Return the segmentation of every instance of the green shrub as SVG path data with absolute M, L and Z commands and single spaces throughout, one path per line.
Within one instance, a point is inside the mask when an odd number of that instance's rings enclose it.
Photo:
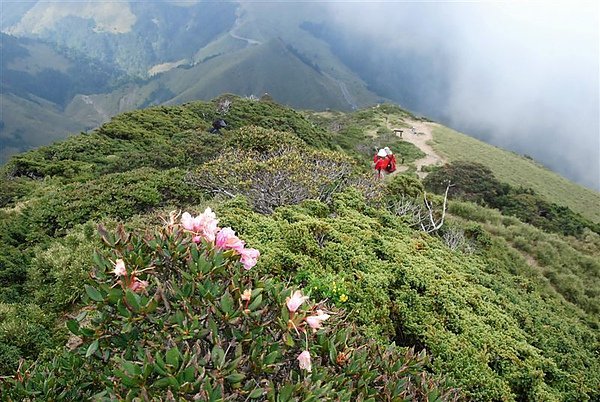
M 230 197 L 241 195 L 247 196 L 257 211 L 270 214 L 278 206 L 296 204 L 307 199 L 317 199 L 321 201 L 328 201 L 334 193 L 343 189 L 349 184 L 356 169 L 350 159 L 339 153 L 296 148 L 288 143 L 271 142 L 270 138 L 285 138 L 287 134 L 251 128 L 241 132 L 244 139 L 243 146 L 251 150 L 230 149 L 217 158 L 204 164 L 187 177 L 188 182 L 214 195 L 225 195 Z M 252 138 L 250 142 L 245 140 Z
M 15 205 L 19 200 L 31 194 L 34 190 L 36 186 L 29 180 L 21 178 L 11 177 L 0 177 L 0 208 L 2 208 Z
M 270 154 L 278 152 L 283 148 L 289 148 L 302 150 L 307 148 L 306 144 L 298 137 L 288 132 L 277 131 L 272 129 L 266 129 L 255 126 L 246 126 L 240 129 L 230 132 L 224 135 L 225 141 L 225 145 L 231 148 L 238 148 L 246 151 L 250 151 L 263 154 Z
M 53 335 L 51 329 L 53 318 L 45 314 L 38 306 L 24 303 L 17 305 L 6 304 L 0 303 L 0 363 L 0 375 L 8 375 L 14 373 L 18 366 L 20 358 L 27 359 L 35 359 L 42 350 L 53 345 Z
M 225 131 L 238 129 L 247 126 L 255 126 L 276 131 L 292 133 L 308 145 L 319 148 L 332 149 L 334 146 L 330 134 L 322 128 L 317 126 L 293 109 L 271 102 L 258 102 L 231 95 L 226 95 L 213 100 L 210 104 L 210 111 L 206 112 L 206 103 L 196 102 L 186 105 L 189 110 L 204 114 L 203 118 L 210 122 L 217 118 L 224 118 L 228 125 Z M 231 105 L 226 113 L 218 113 L 219 103 L 224 98 L 230 99 Z
M 44 229 L 48 235 L 62 234 L 77 224 L 82 224 L 90 220 L 98 220 L 108 217 L 119 219 L 126 219 L 136 214 L 143 213 L 170 203 L 183 204 L 201 199 L 201 194 L 184 181 L 185 172 L 178 169 L 159 171 L 149 168 L 141 168 L 129 172 L 106 175 L 94 180 L 83 183 L 73 183 L 52 190 L 25 208 L 23 212 L 36 226 Z
M 586 228 L 588 228 L 600 234 L 600 225 L 587 220 L 580 215 L 565 207 L 545 201 L 531 189 L 517 188 L 498 181 L 486 166 L 473 162 L 454 162 L 427 176 L 424 182 L 426 188 L 439 194 L 444 193 L 448 183 L 452 184 L 448 192 L 449 196 L 475 202 L 501 210 L 504 214 L 518 217 L 521 221 L 526 222 L 550 232 L 561 233 L 565 235 L 581 236 Z
M 214 157 L 222 147 L 222 138 L 208 133 L 191 130 L 182 131 L 175 127 L 175 131 L 160 135 L 151 130 L 140 136 L 132 135 L 130 139 L 114 138 L 107 134 L 104 126 L 92 133 L 74 136 L 60 142 L 13 157 L 4 169 L 5 175 L 9 178 L 18 178 L 24 181 L 49 177 L 57 177 L 67 182 L 93 179 L 105 174 L 124 172 L 144 167 L 167 169 L 177 167 L 186 167 L 201 163 Z M 114 130 L 134 131 L 133 122 L 124 117 L 123 122 L 129 124 Z M 139 112 L 142 120 L 150 111 Z M 118 117 L 116 122 L 106 123 L 110 126 L 122 120 Z
M 479 203 L 487 203 L 500 196 L 506 193 L 507 188 L 503 186 L 500 182 L 496 180 L 491 170 L 485 166 L 481 164 L 473 162 L 458 161 L 446 165 L 437 171 L 429 174 L 424 181 L 425 187 L 430 191 L 440 194 L 444 194 L 448 182 L 452 184 L 448 192 L 449 196 Z
M 16 210 L 0 210 L 0 302 L 9 303 L 15 303 L 26 302 L 26 295 L 23 294 L 23 289 L 27 276 L 27 267 L 33 255 L 33 248 L 35 244 L 45 244 L 46 238 L 31 226 L 26 217 Z
M 33 302 L 44 307 L 45 311 L 61 312 L 66 310 L 79 301 L 83 294 L 81 286 L 87 279 L 92 267 L 92 260 L 91 255 L 98 244 L 91 235 L 91 223 L 71 231 L 63 238 L 57 239 L 42 251 L 38 252 L 31 262 L 27 277 L 26 289 Z
M 261 248 L 262 258 L 257 270 L 291 279 L 294 283 L 352 312 L 349 316 L 367 335 L 384 342 L 395 341 L 398 345 L 428 349 L 433 355 L 433 372 L 443 372 L 473 400 L 536 400 L 593 399 L 597 394 L 594 389 L 600 382 L 600 377 L 590 373 L 589 367 L 599 367 L 594 354 L 597 337 L 593 317 L 582 308 L 569 303 L 549 285 L 547 279 L 535 273 L 520 254 L 502 239 L 487 232 L 490 222 L 502 223 L 503 219 L 499 213 L 471 204 L 468 210 L 487 218 L 480 224 L 461 222 L 460 227 L 469 241 L 475 244 L 477 253 L 467 254 L 452 252 L 437 238 L 409 229 L 402 219 L 381 208 L 371 208 L 356 190 L 335 194 L 326 214 L 323 203 L 315 209 L 303 205 L 279 207 L 269 216 L 258 215 L 238 200 L 220 206 L 221 222 L 245 233 L 245 239 Z M 576 376 L 584 379 L 582 388 L 576 385 Z M 593 276 L 588 276 L 590 285 L 597 283 Z M 570 352 L 566 353 L 562 344 L 568 344 Z M 547 234 L 529 226 L 536 233 Z
M 80 344 L 73 352 L 65 351 L 51 360 L 19 369 L 18 375 L 5 381 L 3 395 L 10 400 L 35 397 L 41 394 L 47 399 L 113 399 L 158 398 L 220 400 L 247 400 L 251 399 L 316 401 L 333 399 L 346 401 L 375 399 L 396 400 L 457 400 L 458 392 L 441 386 L 440 381 L 423 370 L 426 359 L 424 352 L 417 355 L 411 350 L 402 351 L 394 346 L 383 347 L 367 340 L 345 322 L 342 311 L 333 310 L 325 317 L 326 304 L 301 300 L 292 307 L 290 298 L 298 299 L 300 295 L 269 277 L 259 277 L 241 269 L 236 250 L 220 250 L 212 243 L 204 241 L 198 244 L 178 225 L 171 224 L 152 235 L 133 236 L 120 229 L 115 236 L 103 231 L 103 238 L 110 248 L 95 257 L 97 268 L 93 275 L 95 281 L 84 287 L 90 304 L 76 317 L 65 324 L 74 335 L 73 344 Z M 318 316 L 324 321 L 319 329 L 308 320 Z M 299 359 L 308 355 L 311 363 Z
M 398 174 L 394 176 L 393 175 L 392 179 L 387 181 L 386 184 L 387 192 L 393 197 L 405 196 L 413 198 L 419 197 L 423 194 L 424 188 L 421 182 L 417 177 L 413 175 L 403 174 Z

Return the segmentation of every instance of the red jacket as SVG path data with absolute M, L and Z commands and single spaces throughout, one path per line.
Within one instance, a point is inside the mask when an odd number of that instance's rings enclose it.
M 375 170 L 382 171 L 380 170 L 385 170 L 390 160 L 389 159 L 387 156 L 382 158 L 380 157 L 379 156 L 375 162 Z

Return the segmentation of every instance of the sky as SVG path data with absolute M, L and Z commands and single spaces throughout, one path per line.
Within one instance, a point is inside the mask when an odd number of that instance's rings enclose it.
M 444 76 L 420 78 L 436 80 L 440 85 L 433 85 L 416 96 L 435 100 L 435 117 L 442 117 L 446 124 L 499 146 L 528 155 L 566 176 L 577 179 L 582 184 L 600 191 L 600 91 L 599 74 L 600 8 L 595 1 L 543 2 L 522 1 L 506 2 L 363 2 L 328 2 L 329 21 L 340 28 L 378 44 L 385 52 L 420 55 L 436 65 L 435 72 Z

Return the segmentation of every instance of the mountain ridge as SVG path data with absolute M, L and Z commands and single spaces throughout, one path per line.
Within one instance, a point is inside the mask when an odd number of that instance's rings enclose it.
M 427 392 L 415 398 L 424 401 L 428 393 L 452 400 L 447 389 L 458 389 L 459 398 L 484 401 L 595 399 L 600 381 L 596 356 L 600 283 L 600 226 L 575 227 L 574 234 L 565 234 L 565 227 L 543 226 L 557 217 L 530 212 L 517 218 L 509 208 L 504 213 L 479 205 L 483 196 L 510 200 L 542 201 L 534 194 L 500 184 L 482 165 L 454 163 L 430 172 L 423 183 L 417 178 L 414 164 L 424 153 L 389 131 L 388 124 L 409 128 L 416 116 L 391 104 L 344 114 L 337 112 L 299 112 L 270 101 L 224 95 L 210 102 L 193 102 L 179 106 L 157 106 L 118 115 L 95 130 L 14 157 L 0 172 L 0 312 L 4 320 L 0 334 L 1 390 L 16 399 L 39 392 L 57 396 L 74 390 L 90 397 L 101 392 L 161 395 L 168 391 L 186 398 L 201 389 L 212 392 L 202 384 L 183 385 L 184 378 L 167 384 L 161 371 L 149 371 L 141 384 L 135 378 L 146 354 L 126 353 L 133 348 L 112 345 L 136 332 L 143 339 L 154 336 L 151 324 L 152 310 L 127 326 L 128 315 L 112 316 L 111 303 L 125 298 L 144 307 L 170 272 L 184 280 L 176 289 L 188 289 L 188 264 L 197 257 L 177 254 L 184 243 L 154 242 L 152 232 L 169 229 L 169 210 L 202 211 L 214 207 L 222 227 L 230 227 L 262 255 L 252 270 L 226 271 L 227 279 L 240 272 L 246 282 L 262 290 L 266 274 L 275 286 L 286 283 L 326 303 L 329 311 L 345 310 L 343 328 L 356 326 L 364 338 L 385 345 L 396 365 L 413 347 L 431 359 L 413 367 L 434 374 Z M 343 350 L 352 366 L 360 356 L 338 345 L 335 354 L 308 333 L 311 344 L 274 341 L 283 351 L 277 361 L 299 374 L 296 357 L 306 348 L 314 358 L 312 370 L 319 375 L 332 374 L 330 384 L 343 379 L 344 358 L 337 353 Z M 408 172 L 374 181 L 371 165 L 373 148 L 386 144 L 403 157 Z M 109 296 L 115 282 L 115 262 L 120 257 L 139 271 L 139 279 L 149 282 L 138 293 Z M 102 307 L 119 334 L 98 337 L 78 312 Z M 455 185 L 448 204 L 426 181 L 432 177 L 442 182 L 454 171 Z M 160 331 L 183 351 L 188 338 L 178 338 L 183 322 Z M 253 388 L 223 386 L 221 394 L 246 399 Z M 216 117 L 225 118 L 229 124 L 219 135 L 207 132 Z M 286 383 L 275 380 L 259 393 L 286 393 Z M 236 382 L 261 373 L 241 364 Z M 145 268 L 171 261 L 159 278 Z M 191 313 L 203 334 L 211 333 L 199 314 Z M 153 344 L 145 345 L 151 356 L 168 352 Z M 21 357 L 30 375 L 15 377 Z M 209 299 L 185 292 L 192 306 Z M 221 280 L 211 279 L 204 289 L 223 286 Z M 301 399 L 306 386 L 288 391 Z M 216 308 L 229 305 L 219 292 Z M 430 225 L 444 216 L 444 223 L 436 230 Z M 317 380 L 309 375 L 302 380 L 316 386 Z M 158 302 L 160 315 L 180 308 L 164 309 Z M 212 342 L 205 334 L 191 340 Z M 170 306 L 178 306 L 176 297 L 169 297 Z M 345 392 L 360 393 L 349 384 Z M 213 269 L 231 257 L 223 256 Z M 46 348 L 56 351 L 50 359 Z M 378 378 L 383 369 L 371 371 Z M 568 209 L 558 209 L 566 218 Z M 100 236 L 94 233 L 101 222 Z

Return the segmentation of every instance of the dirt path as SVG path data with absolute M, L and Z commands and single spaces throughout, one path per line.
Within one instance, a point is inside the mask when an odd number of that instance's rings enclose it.
M 402 137 L 403 140 L 413 144 L 426 154 L 423 158 L 416 160 L 414 163 L 416 167 L 418 177 L 422 179 L 427 176 L 427 172 L 422 172 L 421 170 L 423 166 L 441 165 L 445 163 L 445 160 L 437 154 L 429 144 L 429 142 L 433 141 L 432 129 L 435 127 L 435 123 L 431 123 L 419 121 L 412 121 L 408 120 L 404 122 L 415 129 L 414 131 L 409 128 L 404 130 Z M 405 171 L 409 168 L 405 166 L 399 166 L 398 171 Z M 392 128 L 388 122 L 388 126 L 391 130 Z
M 240 36 L 236 33 L 241 25 L 241 21 L 239 16 L 235 21 L 233 28 L 229 31 L 230 36 L 234 38 L 240 40 L 245 41 L 247 42 L 247 46 L 260 45 L 262 44 L 262 42 L 257 40 L 245 37 Z
M 345 100 L 350 106 L 352 110 L 356 110 L 358 107 L 354 101 L 354 100 L 347 88 L 346 84 L 342 81 L 337 79 L 330 75 L 324 72 L 322 72 L 324 76 L 333 81 L 337 84 Z

